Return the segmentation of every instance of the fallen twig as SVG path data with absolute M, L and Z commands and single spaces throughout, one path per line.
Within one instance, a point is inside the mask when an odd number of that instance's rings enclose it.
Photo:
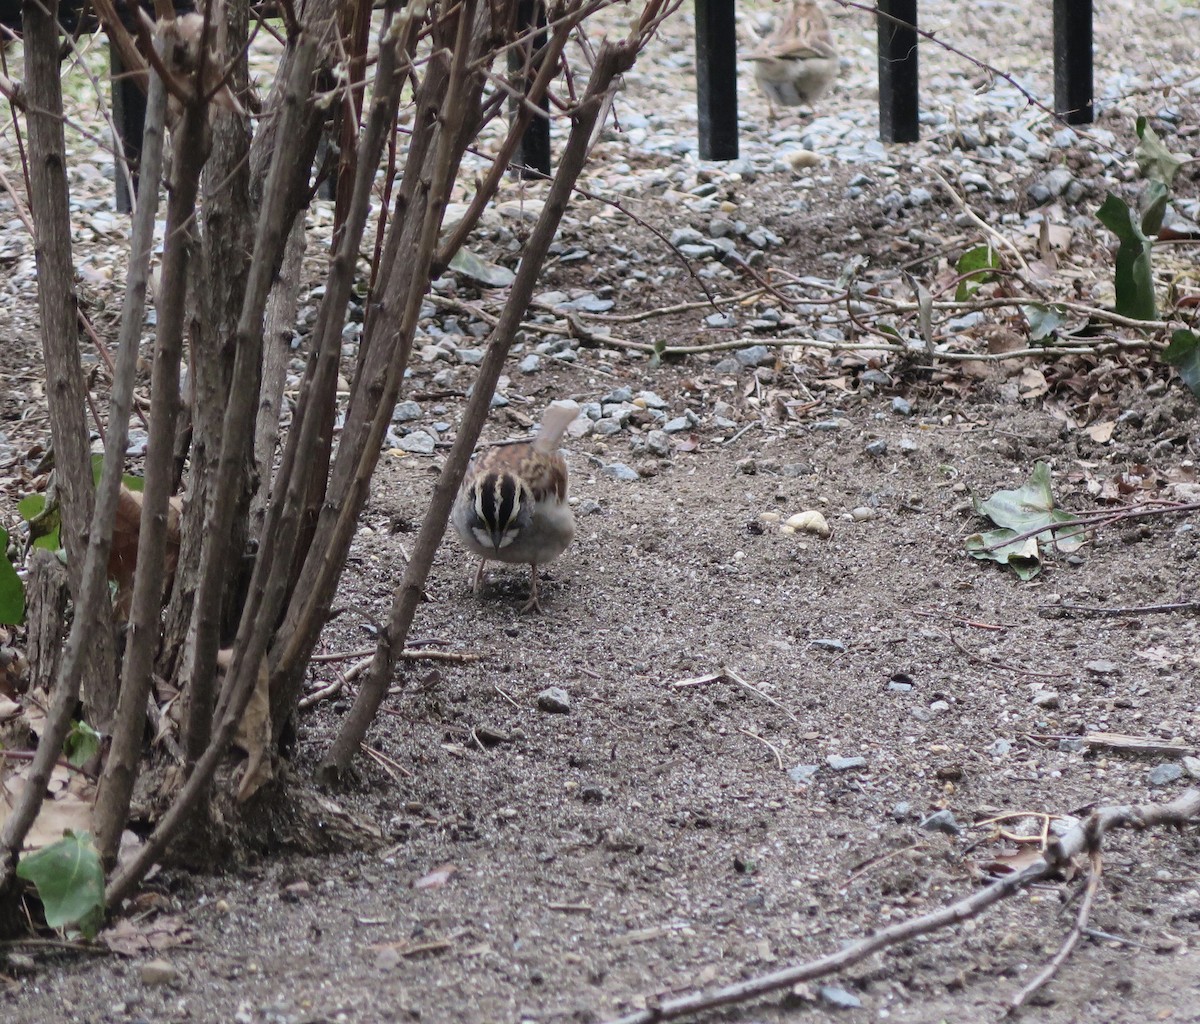
M 376 749 L 363 742 L 360 746 L 362 751 L 377 763 L 394 781 L 399 782 L 402 777 L 409 779 L 414 778 L 414 774 L 394 760 Z
M 972 652 L 950 634 L 942 631 L 938 631 L 950 643 L 972 662 L 1003 671 L 1041 678 L 1061 679 L 1062 672 L 1048 672 L 1024 668 L 994 659 L 983 657 Z
M 921 609 L 910 609 L 911 613 L 919 616 L 941 620 L 950 619 L 972 628 L 1002 632 L 1014 627 L 1010 624 L 996 624 L 978 621 L 961 616 L 949 614 L 944 612 Z
M 1074 518 L 1050 523 L 1021 532 L 989 546 L 977 549 L 979 553 L 988 553 L 1017 543 L 1043 533 L 1083 526 L 1105 526 L 1128 519 L 1144 518 L 1182 512 L 1200 511 L 1200 502 L 1177 503 L 1167 502 L 1156 502 L 1153 507 L 1136 506 L 1131 508 L 1078 514 Z
M 298 702 L 298 710 L 304 710 L 340 693 L 344 686 L 346 681 L 345 675 L 340 675 L 336 680 L 308 694 Z
M 1156 756 L 1183 757 L 1196 754 L 1198 750 L 1195 746 L 1165 742 L 1154 738 L 1107 732 L 1088 733 L 1080 738 L 1089 748 Z
M 13 939 L 0 940 L 0 949 L 7 948 L 43 949 L 105 956 L 116 955 L 114 950 L 99 942 L 72 941 L 35 937 L 26 937 Z
M 764 737 L 748 728 L 738 727 L 738 731 L 744 735 L 756 740 L 768 748 L 773 754 L 780 772 L 784 770 L 784 765 L 782 755 L 779 748 Z
M 1029 266 L 1017 247 L 1013 242 L 978 215 L 945 177 L 935 169 L 930 168 L 930 172 L 942 186 L 960 209 L 987 237 L 991 238 L 998 247 L 1008 250 L 1015 258 L 1024 274 L 1029 275 Z M 1026 279 L 1026 285 L 1031 283 Z
M 735 671 L 723 666 L 718 672 L 710 673 L 697 677 L 686 678 L 669 684 L 671 689 L 680 689 L 706 685 L 723 680 L 727 680 L 744 689 L 783 713 L 796 724 L 800 723 L 794 714 L 778 701 L 748 682 Z
M 797 717 L 781 703 L 763 691 L 752 685 L 731 668 L 724 666 L 721 671 L 723 676 L 783 713 L 795 724 L 799 724 Z
M 1098 607 L 1066 603 L 1038 605 L 1039 612 L 1059 612 L 1074 615 L 1104 617 L 1119 617 L 1192 611 L 1200 611 L 1200 600 L 1174 603 L 1123 607 Z
M 671 999 L 651 1001 L 646 1009 L 611 1021 L 607 1024 L 647 1024 L 678 1019 L 693 1013 L 742 1002 L 825 976 L 857 964 L 875 953 L 911 939 L 975 917 L 989 907 L 1062 869 L 1076 855 L 1098 851 L 1105 833 L 1118 828 L 1142 829 L 1167 825 L 1184 826 L 1200 817 L 1200 789 L 1190 789 L 1173 801 L 1164 804 L 1114 805 L 1097 809 L 1063 837 L 1051 837 L 1043 857 L 1021 871 L 1002 878 L 968 896 L 928 914 L 892 925 L 823 957 L 761 975 L 708 992 L 700 992 Z
M 842 885 L 847 888 L 857 880 L 884 863 L 896 857 L 918 850 L 925 849 L 926 843 L 919 842 L 892 850 L 884 854 L 872 858 L 858 866 Z
M 492 684 L 495 691 L 515 708 L 521 711 L 521 705 L 515 700 L 502 688 L 497 684 Z
M 1096 941 L 1107 941 L 1134 948 L 1152 952 L 1156 952 L 1152 946 L 1118 935 L 1092 928 L 1084 928 L 1081 934 Z
M 1101 877 L 1102 861 L 1098 850 L 1093 849 L 1090 853 L 1091 870 L 1077 915 L 1075 924 L 1065 937 L 1059 949 L 1054 956 L 1034 978 L 1012 998 L 1005 1015 L 1013 1015 L 1028 1001 L 1031 996 L 1052 980 L 1077 944 L 1087 925 Z
M 451 663 L 469 663 L 481 660 L 485 657 L 483 653 L 429 650 L 409 647 L 402 651 L 399 656 L 402 660 L 413 661 L 437 661 Z M 355 651 L 314 655 L 310 661 L 324 663 L 366 658 L 369 661 L 374 649 L 360 649 Z

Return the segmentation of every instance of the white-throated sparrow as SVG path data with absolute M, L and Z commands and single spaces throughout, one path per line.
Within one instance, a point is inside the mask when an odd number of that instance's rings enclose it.
M 581 409 L 574 401 L 557 401 L 549 404 L 534 440 L 496 445 L 472 459 L 450 516 L 464 548 L 481 558 L 473 589 L 479 590 L 487 560 L 531 565 L 531 592 L 523 611 L 541 610 L 537 592 L 537 568 L 557 558 L 572 541 L 575 529 L 573 513 L 567 502 L 568 478 L 567 464 L 557 448 L 569 423 L 577 417 Z
M 837 76 L 839 69 L 838 54 L 826 15 L 816 0 L 793 0 L 775 28 L 746 58 L 753 62 L 756 81 L 772 105 L 795 106 L 812 103 L 826 92 Z

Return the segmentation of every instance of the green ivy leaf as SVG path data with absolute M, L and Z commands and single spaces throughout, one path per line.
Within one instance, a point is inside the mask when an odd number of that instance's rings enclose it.
M 1151 238 L 1156 237 L 1161 229 L 1166 210 L 1169 194 L 1168 189 L 1161 182 L 1153 181 L 1146 188 L 1139 201 L 1139 206 L 1142 211 L 1141 220 L 1141 229 L 1144 236 Z
M 957 286 L 956 301 L 963 302 L 970 298 L 982 284 L 995 280 L 994 271 L 1000 268 L 999 254 L 989 245 L 980 245 L 965 252 L 961 255 L 955 266 L 957 273 L 964 276 Z
M 1163 360 L 1176 368 L 1181 378 L 1195 397 L 1200 398 L 1200 336 L 1188 329 L 1178 329 L 1172 333 L 1171 341 L 1163 353 Z
M 1009 539 L 1039 528 L 1074 520 L 1075 516 L 1054 506 L 1049 466 L 1039 461 L 1021 488 L 1000 490 L 984 500 L 972 495 L 972 503 L 977 514 L 989 518 L 999 529 L 973 535 L 965 541 L 966 550 L 972 557 L 996 561 L 1010 566 L 1022 580 L 1029 580 L 1040 571 L 1040 560 L 1044 550 L 1070 552 L 1079 548 L 1086 540 L 1086 527 L 1073 526 L 1008 543 Z
M 982 560 L 992 560 L 1010 567 L 1022 581 L 1028 581 L 1040 573 L 1042 567 L 1036 539 L 1031 537 L 1012 543 L 1004 543 L 1010 538 L 1017 536 L 1017 531 L 1006 529 L 998 529 L 970 535 L 965 541 L 965 548 L 972 557 Z
M 515 278 L 514 272 L 506 267 L 483 259 L 468 249 L 464 248 L 458 250 L 450 261 L 448 267 L 488 287 L 509 287 Z
M 1055 333 L 1067 320 L 1066 312 L 1061 306 L 1039 304 L 1027 304 L 1021 307 L 1029 325 L 1031 341 L 1043 341 Z
M 64 740 L 63 749 L 69 763 L 76 767 L 81 767 L 94 757 L 99 749 L 102 737 L 100 733 L 83 721 L 75 721 Z
M 121 477 L 124 484 L 131 491 L 140 492 L 144 491 L 144 477 L 126 474 Z M 94 486 L 98 486 L 103 467 L 103 454 L 94 454 L 90 457 L 92 461 L 93 481 Z
M 29 525 L 29 533 L 32 547 L 53 551 L 57 551 L 61 546 L 61 521 L 60 512 L 57 505 L 48 505 L 46 495 L 38 493 L 29 495 L 18 502 L 18 512 Z
M 1145 116 L 1139 116 L 1136 121 L 1136 132 L 1140 141 L 1134 152 L 1134 157 L 1143 176 L 1166 186 L 1170 186 L 1179 168 L 1189 161 L 1187 155 L 1170 152 L 1149 125 Z
M 99 856 L 88 833 L 78 833 L 68 830 L 63 839 L 34 853 L 22 857 L 17 867 L 17 876 L 33 884 L 42 903 L 47 924 L 54 928 L 76 927 L 87 940 L 95 937 L 103 920 L 104 904 L 104 875 Z
M 27 496 L 19 501 L 17 507 L 19 515 L 27 522 L 32 522 L 46 510 L 46 498 L 44 494 L 36 493 Z
M 25 597 L 23 584 L 6 554 L 8 545 L 9 536 L 7 531 L 0 526 L 0 624 L 15 625 L 23 622 L 25 614 Z
M 1156 319 L 1156 308 L 1150 258 L 1151 243 L 1141 229 L 1128 205 L 1122 199 L 1109 194 L 1097 213 L 1097 218 L 1119 238 L 1115 274 L 1116 308 L 1118 313 L 1132 318 L 1146 320 Z

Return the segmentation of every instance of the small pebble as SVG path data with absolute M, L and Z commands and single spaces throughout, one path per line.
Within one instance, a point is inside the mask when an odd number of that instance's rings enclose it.
M 36 974 L 37 965 L 35 958 L 27 954 L 13 951 L 6 954 L 3 961 L 7 971 L 16 976 Z
M 865 453 L 873 457 L 882 457 L 887 453 L 888 447 L 888 442 L 884 439 L 880 438 L 869 442 L 865 447 Z
M 143 963 L 139 968 L 139 975 L 142 983 L 148 986 L 159 986 L 175 984 L 181 979 L 180 971 L 169 962 L 163 959 L 154 959 Z
M 773 365 L 775 361 L 775 357 L 771 349 L 762 345 L 754 345 L 736 352 L 734 357 L 739 365 L 746 367 L 766 366 Z
M 808 510 L 789 517 L 783 525 L 791 531 L 800 531 L 812 533 L 823 538 L 829 538 L 832 532 L 825 518 L 821 513 L 814 510 Z
M 851 513 L 851 518 L 856 522 L 868 522 L 875 519 L 877 515 L 876 510 L 867 506 L 861 506 L 853 509 Z
M 410 454 L 429 455 L 433 454 L 435 447 L 434 438 L 423 430 L 419 430 L 402 437 L 397 446 L 400 450 Z
M 1190 778 L 1200 780 L 1200 758 L 1192 756 L 1186 756 L 1181 759 L 1181 765 Z
M 1172 761 L 1155 766 L 1148 774 L 1149 785 L 1159 787 L 1169 785 L 1180 780 L 1184 775 L 1184 768 L 1178 761 Z
M 808 784 L 813 780 L 820 769 L 820 765 L 810 764 L 799 764 L 789 769 L 787 775 L 795 782 L 799 784 Z
M 831 769 L 835 771 L 846 771 L 866 767 L 868 762 L 866 758 L 861 756 L 850 756 L 830 755 L 826 758 L 826 762 Z
M 624 463 L 617 462 L 606 466 L 601 470 L 602 474 L 623 482 L 631 482 L 639 479 L 638 473 Z
M 1121 670 L 1117 664 L 1108 660 L 1095 660 L 1084 663 L 1084 669 L 1092 675 L 1101 676 L 1119 675 Z
M 815 638 L 810 641 L 810 646 L 818 649 L 835 653 L 845 653 L 846 646 L 842 641 L 831 638 Z
M 1051 709 L 1060 707 L 1060 696 L 1056 691 L 1050 690 L 1042 690 L 1035 693 L 1031 699 L 1032 704 L 1037 707 Z
M 567 714 L 570 710 L 570 698 L 567 692 L 561 687 L 553 686 L 545 689 L 537 694 L 537 704 L 540 710 L 550 713 L 561 714 Z
M 840 1009 L 860 1008 L 862 1004 L 861 1000 L 856 996 L 842 988 L 833 986 L 823 986 L 818 989 L 818 994 L 821 1000 L 831 1006 Z
M 641 391 L 636 396 L 633 401 L 642 408 L 647 408 L 657 410 L 664 410 L 668 408 L 668 403 L 656 393 L 651 391 Z
M 952 812 L 946 808 L 932 814 L 922 820 L 919 827 L 924 830 L 940 832 L 957 837 L 961 830 Z
M 646 437 L 646 450 L 657 456 L 663 457 L 669 455 L 672 450 L 672 444 L 670 436 L 664 430 L 651 430 Z

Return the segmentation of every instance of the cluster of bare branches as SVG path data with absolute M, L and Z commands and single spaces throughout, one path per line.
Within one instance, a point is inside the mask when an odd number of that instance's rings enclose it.
M 110 0 L 96 0 L 97 11 L 125 66 L 147 83 L 148 112 L 99 484 L 93 488 L 77 323 L 59 70 L 60 36 L 53 6 L 25 3 L 25 83 L 5 91 L 21 99 L 28 131 L 28 195 L 37 244 L 40 310 L 73 613 L 44 731 L 17 801 L 0 829 L 0 901 L 14 897 L 16 863 L 77 710 L 108 739 L 95 788 L 92 826 L 108 874 L 106 904 L 117 906 L 186 827 L 200 836 L 217 774 L 235 742 L 248 756 L 233 785 L 242 802 L 262 792 L 280 739 L 301 698 L 304 671 L 325 623 L 402 384 L 428 283 L 443 272 L 493 198 L 532 118 L 539 116 L 573 35 L 612 0 L 561 0 L 548 6 L 544 30 L 523 25 L 517 0 L 390 0 L 375 13 L 369 0 L 313 0 L 280 3 L 287 43 L 273 84 L 257 118 L 247 70 L 252 20 L 247 0 L 214 1 L 178 18 L 168 1 L 127 31 Z M 529 237 L 392 608 L 350 713 L 323 764 L 330 775 L 347 769 L 380 705 L 405 642 L 446 518 L 539 272 L 616 84 L 678 0 L 647 0 L 625 36 L 590 47 L 588 76 L 552 104 L 568 127 L 542 212 Z M 279 426 L 306 210 L 330 162 L 317 160 L 322 135 L 337 139 L 335 224 L 324 289 L 289 430 Z M 135 784 L 146 763 L 147 709 L 160 682 L 180 694 L 180 758 L 165 810 L 135 854 L 117 861 Z M 133 547 L 117 553 L 113 526 L 130 500 L 122 479 L 162 182 L 166 184 L 166 224 L 156 292 L 148 447 Z M 465 191 L 458 180 L 464 155 L 490 122 L 496 143 L 490 170 L 467 188 L 467 214 L 450 230 L 442 230 L 446 205 Z M 366 320 L 352 368 L 342 365 L 343 330 L 356 284 L 367 289 Z M 339 373 L 352 381 L 340 432 L 335 432 Z M 108 585 L 117 560 L 118 617 Z
M 1048 836 L 1043 855 L 1026 867 L 931 912 L 890 925 L 818 959 L 791 965 L 707 992 L 696 992 L 666 999 L 651 999 L 646 1009 L 612 1020 L 607 1024 L 654 1024 L 661 1021 L 676 1020 L 714 1008 L 745 1002 L 841 971 L 918 936 L 928 935 L 970 919 L 1032 885 L 1055 876 L 1074 873 L 1077 859 L 1088 858 L 1083 894 L 1073 927 L 1068 931 L 1055 955 L 1012 999 L 1006 1011 L 1014 1014 L 1057 974 L 1085 932 L 1101 877 L 1102 845 L 1109 832 L 1120 829 L 1181 828 L 1195 822 L 1200 813 L 1200 790 L 1192 789 L 1170 802 L 1104 806 L 1096 809 L 1062 836 Z

